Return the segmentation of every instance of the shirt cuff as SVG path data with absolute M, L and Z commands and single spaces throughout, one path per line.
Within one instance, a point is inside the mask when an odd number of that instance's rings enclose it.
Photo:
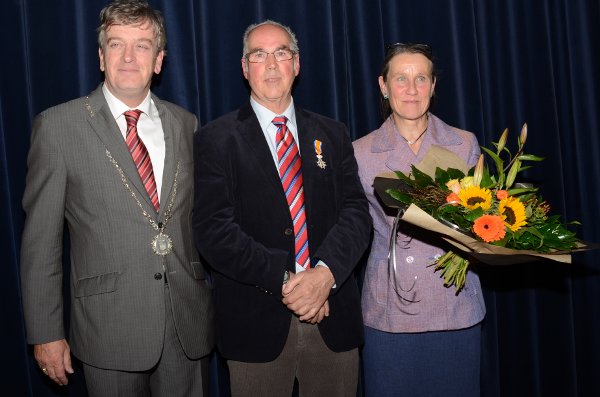
M 323 266 L 329 269 L 329 267 L 321 260 L 319 260 L 316 265 L 315 267 L 322 266 Z M 333 284 L 332 289 L 335 289 L 337 284 L 335 283 L 335 279 L 334 281 L 334 286 Z

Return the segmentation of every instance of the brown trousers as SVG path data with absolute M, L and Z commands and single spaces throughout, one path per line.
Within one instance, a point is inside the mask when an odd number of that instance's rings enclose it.
M 330 350 L 325 344 L 316 325 L 300 322 L 295 316 L 291 323 L 287 341 L 280 355 L 274 361 L 263 363 L 250 363 L 228 360 L 232 397 L 280 397 L 291 396 L 295 379 L 298 380 L 300 397 L 355 397 L 357 392 L 358 374 L 358 349 L 337 353 Z

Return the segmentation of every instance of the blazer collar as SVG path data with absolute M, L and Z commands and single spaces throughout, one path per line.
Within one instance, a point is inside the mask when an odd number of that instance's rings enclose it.
M 380 128 L 373 133 L 374 135 L 371 146 L 371 153 L 380 153 L 391 152 L 386 162 L 387 166 L 392 170 L 399 170 L 406 164 L 406 158 L 411 158 L 416 157 L 415 163 L 418 163 L 426 150 L 423 150 L 416 156 L 408 146 L 404 144 L 403 140 L 397 129 L 392 116 L 390 116 L 384 122 Z M 422 149 L 427 149 L 430 145 L 447 146 L 452 146 L 461 144 L 463 140 L 458 134 L 453 131 L 451 127 L 433 114 L 428 113 L 428 130 L 423 139 L 422 145 Z
M 315 139 L 324 140 L 323 136 L 319 139 L 319 132 L 317 126 L 309 112 L 304 111 L 302 108 L 296 107 L 295 111 L 296 113 L 296 119 L 300 151 L 302 158 L 303 171 L 312 169 L 310 158 L 315 158 L 314 156 L 315 150 L 314 145 Z
M 374 136 L 371 147 L 371 153 L 380 153 L 395 150 L 402 140 L 391 115 L 384 122 L 380 128 L 374 132 Z M 462 138 L 452 130 L 450 126 L 434 115 L 429 113 L 428 133 L 427 134 L 431 144 L 442 146 L 450 146 L 462 143 Z
M 257 117 L 249 102 L 239 109 L 237 118 L 238 122 L 238 132 L 240 136 L 246 143 L 248 149 L 253 155 L 261 166 L 257 172 L 262 172 L 265 178 L 269 179 L 273 185 L 278 187 L 281 192 L 281 184 L 278 173 L 272 159 L 272 155 L 263 133 Z

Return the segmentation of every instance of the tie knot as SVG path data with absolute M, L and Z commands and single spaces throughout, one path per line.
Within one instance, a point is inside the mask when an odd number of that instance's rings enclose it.
M 287 122 L 287 117 L 282 115 L 283 116 L 277 116 L 273 119 L 272 123 L 277 126 L 279 127 L 285 125 Z
M 125 117 L 128 126 L 136 126 L 142 111 L 136 109 L 134 110 L 129 110 L 123 113 Z

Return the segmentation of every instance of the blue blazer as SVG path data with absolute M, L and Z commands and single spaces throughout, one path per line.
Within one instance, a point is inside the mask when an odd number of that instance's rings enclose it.
M 293 314 L 280 300 L 284 271 L 295 269 L 293 224 L 277 170 L 267 143 L 252 106 L 248 103 L 240 109 L 225 115 L 202 128 L 194 138 L 195 180 L 195 196 L 193 222 L 196 246 L 213 271 L 218 347 L 225 358 L 249 362 L 264 362 L 274 360 L 283 349 Z M 359 293 L 353 271 L 369 242 L 371 223 L 367 202 L 359 178 L 351 142 L 344 124 L 296 107 L 296 116 L 302 165 L 309 244 L 312 266 L 321 260 L 328 265 L 335 278 L 336 286 L 329 295 L 330 316 L 317 325 L 325 342 L 332 351 L 346 351 L 361 345 L 363 338 Z M 323 158 L 327 165 L 324 169 L 317 167 L 314 140 L 321 140 Z

